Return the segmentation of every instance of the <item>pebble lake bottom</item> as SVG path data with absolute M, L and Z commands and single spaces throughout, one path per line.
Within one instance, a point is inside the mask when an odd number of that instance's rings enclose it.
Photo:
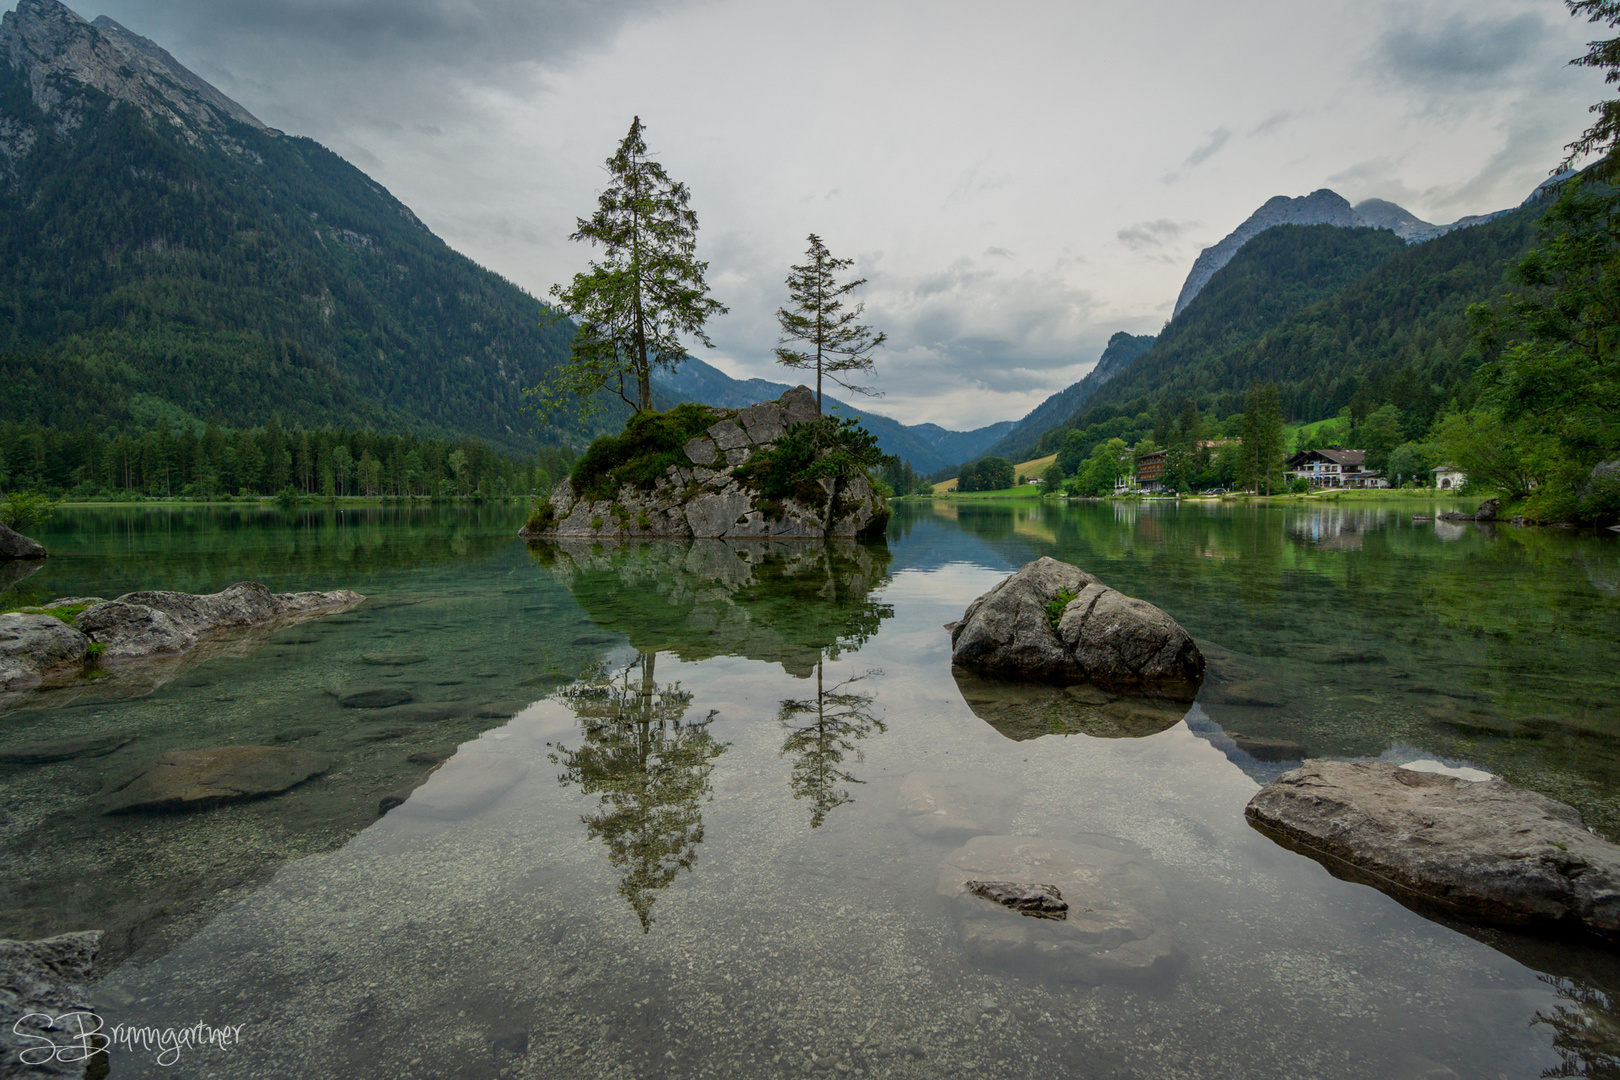
M 1242 809 L 1258 787 L 1309 755 L 1474 767 L 1575 804 L 1601 834 L 1620 837 L 1620 537 L 1413 521 L 1413 502 L 1317 505 L 899 504 L 885 544 L 524 544 L 514 538 L 521 508 L 251 511 L 129 508 L 61 511 L 39 538 L 58 554 L 0 598 L 10 603 L 156 587 L 208 592 L 247 578 L 283 590 L 353 587 L 369 599 L 351 612 L 285 629 L 184 670 L 142 697 L 98 697 L 96 685 L 7 705 L 0 747 L 119 732 L 134 738 L 109 754 L 0 768 L 0 936 L 107 930 L 91 1003 L 107 1025 L 242 1027 L 237 1043 L 186 1049 L 172 1065 L 137 1047 L 114 1051 L 111 1077 L 647 1077 L 1508 1078 L 1618 1075 L 1620 966 L 1608 948 L 1449 925 L 1335 876 L 1248 827 Z M 1200 643 L 1210 668 L 1198 702 L 1168 711 L 1101 694 L 1048 695 L 953 677 L 944 625 L 1011 570 L 1044 554 L 1070 561 L 1171 613 Z M 103 815 L 104 792 L 152 753 L 238 744 L 290 745 L 331 756 L 330 770 L 280 795 L 188 813 Z M 951 892 L 965 868 L 1015 866 L 1020 857 L 1067 881 L 1104 868 L 1097 910 L 1066 923 L 973 907 Z M 338 700 L 374 688 L 396 703 L 368 710 Z M 1123 940 L 1151 943 L 1130 963 L 1105 960 Z

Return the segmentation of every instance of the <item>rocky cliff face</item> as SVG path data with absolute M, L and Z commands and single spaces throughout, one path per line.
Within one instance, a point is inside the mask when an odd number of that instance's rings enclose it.
M 810 503 L 790 498 L 773 503 L 736 475 L 737 469 L 753 460 L 755 454 L 768 450 L 795 425 L 820 419 L 813 392 L 800 385 L 773 402 L 763 402 L 741 410 L 712 409 L 716 423 L 684 446 L 685 463 L 671 465 L 649 490 L 625 483 L 613 500 L 583 499 L 566 480 L 549 496 L 550 521 L 538 527 L 526 527 L 519 535 L 560 537 L 791 538 L 850 538 L 874 534 L 888 519 L 888 509 L 881 495 L 860 475 L 842 481 L 816 480 L 827 500 Z
M 1345 199 L 1329 189 L 1321 189 L 1307 196 L 1296 198 L 1274 196 L 1219 243 L 1204 250 L 1196 261 L 1178 297 L 1172 316 L 1179 315 L 1198 294 L 1218 270 L 1225 266 L 1245 243 L 1266 229 L 1283 224 L 1328 224 L 1343 227 L 1366 227 L 1390 230 L 1409 243 L 1421 243 L 1457 229 L 1487 222 L 1508 211 L 1465 217 L 1446 225 L 1437 225 L 1422 220 L 1396 204 L 1380 199 L 1366 200 L 1352 207 Z
M 244 108 L 180 64 L 161 47 L 104 16 L 89 23 L 56 0 L 19 0 L 16 10 L 0 16 L 0 61 L 26 75 L 34 104 L 62 130 L 77 127 L 85 109 L 96 105 L 82 93 L 83 86 L 93 88 L 115 101 L 134 106 L 150 119 L 176 127 L 193 144 L 205 134 L 222 135 L 236 122 L 261 131 L 271 131 Z M 0 117 L 0 141 L 22 139 L 20 133 L 5 134 L 5 119 Z

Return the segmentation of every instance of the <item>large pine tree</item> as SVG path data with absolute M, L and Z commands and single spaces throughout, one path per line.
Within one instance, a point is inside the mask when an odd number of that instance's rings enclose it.
M 573 239 L 604 248 L 603 257 L 575 276 L 570 287 L 554 286 L 550 293 L 578 325 L 569 361 L 554 380 L 539 389 L 547 408 L 560 407 L 567 397 L 588 397 L 606 388 L 640 411 L 652 408 L 651 373 L 654 368 L 675 368 L 687 355 L 679 336 L 686 333 L 712 348 L 704 329 L 707 319 L 729 309 L 709 296 L 705 276 L 708 263 L 695 259 L 696 214 L 690 209 L 688 188 L 669 177 L 661 165 L 650 157 L 638 116 L 615 153 L 606 163 L 612 182 L 599 196 L 597 212 L 589 219 L 578 219 Z

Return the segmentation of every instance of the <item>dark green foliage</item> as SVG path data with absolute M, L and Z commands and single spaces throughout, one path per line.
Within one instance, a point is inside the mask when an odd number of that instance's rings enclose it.
M 1087 448 L 1110 437 L 1139 438 L 1142 413 L 1168 428 L 1184 401 L 1194 401 L 1205 415 L 1223 420 L 1243 412 L 1243 388 L 1258 382 L 1276 382 L 1282 414 L 1301 421 L 1330 417 L 1349 406 L 1357 420 L 1392 402 L 1402 407 L 1409 438 L 1422 435 L 1451 398 L 1472 399 L 1471 376 L 1481 357 L 1472 344 L 1467 307 L 1508 291 L 1513 264 L 1532 244 L 1542 205 L 1534 204 L 1484 224 L 1455 231 L 1425 243 L 1407 246 L 1386 231 L 1316 226 L 1276 226 L 1250 240 L 1144 354 L 1097 393 L 1086 411 L 1043 435 L 1029 451 L 1033 456 L 1060 450 L 1070 429 L 1082 431 Z
M 529 532 L 540 534 L 549 532 L 555 527 L 556 521 L 555 507 L 548 500 L 540 500 L 535 504 L 526 520 L 525 527 Z
M 650 490 L 672 465 L 689 465 L 683 453 L 685 444 L 705 431 L 717 421 L 717 415 L 706 406 L 685 402 L 665 412 L 647 411 L 637 413 L 619 435 L 602 437 L 595 440 L 574 466 L 569 478 L 577 497 L 592 501 L 614 498 L 624 483 Z
M 1007 490 L 1015 486 L 1015 469 L 1013 463 L 1003 458 L 991 457 L 964 466 L 958 476 L 958 491 L 963 492 Z
M 901 496 L 932 493 L 933 484 L 915 470 L 909 461 L 904 461 L 894 456 L 885 456 L 878 478 L 892 495 Z
M 159 417 L 240 428 L 265 423 L 273 415 L 305 427 L 337 425 L 486 440 L 524 454 L 536 445 L 520 388 L 541 378 L 566 358 L 572 324 L 539 328 L 547 309 L 532 296 L 446 247 L 404 206 L 358 170 L 313 141 L 234 126 L 223 140 L 202 139 L 195 145 L 79 83 L 83 120 L 75 129 L 60 129 L 36 109 L 22 75 L 0 64 L 0 112 L 40 133 L 31 151 L 0 172 L 0 405 L 0 419 L 106 430 L 148 431 Z
M 1448 417 L 1436 433 L 1452 458 L 1468 472 L 1471 484 L 1489 483 L 1510 496 L 1526 498 L 1525 515 L 1533 520 L 1608 519 L 1613 511 L 1585 488 L 1593 465 L 1620 454 L 1620 191 L 1584 176 L 1568 182 L 1544 219 L 1539 246 L 1520 261 L 1515 273 L 1522 290 L 1492 310 L 1475 309 L 1479 346 L 1490 359 L 1478 372 L 1479 407 L 1468 414 Z
M 654 408 L 650 378 L 654 368 L 675 368 L 687 356 L 682 334 L 712 346 L 703 329 L 706 319 L 729 310 L 709 296 L 704 276 L 708 263 L 695 259 L 697 222 L 684 184 L 671 180 L 660 165 L 649 157 L 638 116 L 613 156 L 605 163 L 612 182 L 600 193 L 597 212 L 589 219 L 577 219 L 577 231 L 569 238 L 603 248 L 603 256 L 575 276 L 569 287 L 553 286 L 552 294 L 579 325 L 566 366 L 535 389 L 547 414 L 568 407 L 571 398 L 590 398 L 607 391 L 640 412 Z
M 18 532 L 48 520 L 56 505 L 45 495 L 37 492 L 15 491 L 0 499 L 0 524 Z
M 338 429 L 288 431 L 274 420 L 260 430 L 234 431 L 216 426 L 175 428 L 161 418 L 154 429 L 140 434 L 108 434 L 89 427 L 69 432 L 33 423 L 0 422 L 0 458 L 7 462 L 11 489 L 44 491 L 79 498 L 170 496 L 205 498 L 271 494 L 292 487 L 295 499 L 309 496 L 510 495 L 549 491 L 552 477 L 564 473 L 573 459 L 565 447 L 548 447 L 524 460 L 512 460 L 477 439 L 457 442 Z
M 835 495 L 842 482 L 856 475 L 868 475 L 885 460 L 873 436 L 852 419 L 829 416 L 816 421 L 796 424 L 768 450 L 756 452 L 749 462 L 735 470 L 734 475 L 769 500 L 793 499 L 811 505 L 820 505 L 828 494 L 817 481 L 828 478 L 835 482 Z

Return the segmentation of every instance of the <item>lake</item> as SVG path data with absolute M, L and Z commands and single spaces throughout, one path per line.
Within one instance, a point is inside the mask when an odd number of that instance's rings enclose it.
M 524 545 L 519 507 L 277 510 L 137 508 L 65 509 L 35 535 L 57 554 L 0 597 L 7 604 L 158 588 L 205 592 L 247 579 L 281 590 L 354 588 L 369 598 L 354 610 L 247 639 L 139 694 L 91 681 L 0 715 L 0 748 L 88 734 L 129 737 L 110 755 L 0 768 L 0 937 L 103 928 L 105 965 L 92 1002 L 107 1022 L 148 1026 L 241 1025 L 240 1044 L 187 1049 L 169 1066 L 145 1049 L 115 1051 L 111 1075 L 202 1077 L 1317 1077 L 1444 1078 L 1620 1075 L 1620 966 L 1606 949 L 1437 922 L 1276 845 L 1244 822 L 1253 792 L 1309 755 L 1475 767 L 1572 803 L 1609 839 L 1620 837 L 1620 535 L 1411 520 L 1456 504 L 1401 501 L 1312 504 L 899 503 L 885 542 L 870 544 L 675 542 Z M 945 624 L 1010 571 L 1044 554 L 1072 562 L 1178 619 L 1205 651 L 1209 676 L 1191 708 L 953 677 Z M 1103 867 L 1121 902 L 1102 934 L 1137 935 L 1141 964 L 1097 965 L 1092 943 L 1011 913 L 987 922 L 943 890 L 988 844 L 1075 854 Z M 152 753 L 237 744 L 293 746 L 327 756 L 328 771 L 280 795 L 186 814 L 102 814 L 101 794 Z M 346 708 L 338 698 L 365 689 L 395 691 L 391 708 Z

